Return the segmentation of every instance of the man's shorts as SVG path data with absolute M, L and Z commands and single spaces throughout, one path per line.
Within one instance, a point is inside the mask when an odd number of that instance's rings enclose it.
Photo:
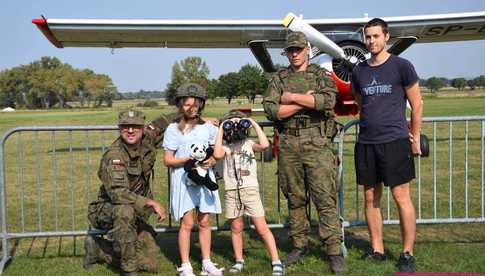
M 381 144 L 366 144 L 356 143 L 354 152 L 355 156 L 355 163 L 357 183 L 363 185 L 375 186 L 383 181 L 385 186 L 393 187 L 410 181 L 415 178 L 414 158 L 411 148 L 411 144 L 408 138 L 404 138 Z
M 249 187 L 245 188 L 242 188 L 238 190 L 226 190 L 224 195 L 225 199 L 224 206 L 225 204 L 225 217 L 229 219 L 233 219 L 245 215 L 252 217 L 264 217 L 265 213 L 263 205 L 260 196 L 258 187 Z

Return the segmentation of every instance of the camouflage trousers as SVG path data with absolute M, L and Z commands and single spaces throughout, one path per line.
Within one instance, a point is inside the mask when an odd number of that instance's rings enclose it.
M 317 210 L 319 222 L 319 235 L 326 248 L 328 255 L 340 255 L 342 238 L 341 225 L 337 209 L 337 197 L 338 187 L 337 176 L 338 160 L 333 150 L 332 142 L 327 138 L 321 135 L 318 128 L 300 130 L 299 136 L 282 134 L 280 140 L 280 150 L 278 158 L 278 176 L 281 189 L 288 201 L 289 219 L 289 235 L 294 248 L 302 249 L 308 246 L 308 238 L 310 223 L 307 217 L 306 207 L 310 197 Z
M 108 231 L 108 239 L 101 237 L 95 237 L 94 239 L 97 246 L 97 257 L 99 262 L 104 262 L 115 267 L 119 267 L 126 272 L 132 272 L 140 270 L 153 272 L 157 272 L 159 267 L 159 261 L 156 253 L 160 251 L 155 239 L 156 233 L 153 228 L 143 220 L 138 217 L 132 205 L 113 205 L 109 203 L 98 203 L 89 205 L 89 211 L 88 218 L 92 226 L 95 228 Z

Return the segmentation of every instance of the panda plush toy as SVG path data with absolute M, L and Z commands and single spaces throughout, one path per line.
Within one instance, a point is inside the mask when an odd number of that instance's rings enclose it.
M 184 165 L 184 169 L 187 173 L 190 183 L 191 182 L 195 185 L 202 185 L 206 186 L 209 190 L 214 191 L 218 189 L 218 184 L 210 176 L 209 172 L 201 167 L 200 164 L 210 158 L 213 154 L 213 148 L 204 146 L 203 144 L 193 144 L 190 146 L 191 156 L 193 159 L 187 161 Z

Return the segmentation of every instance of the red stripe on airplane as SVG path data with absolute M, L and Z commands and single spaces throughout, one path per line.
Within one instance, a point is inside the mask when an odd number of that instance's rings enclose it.
M 63 48 L 63 46 L 55 37 L 51 31 L 47 23 L 47 20 L 44 18 L 36 18 L 32 20 L 32 23 L 36 25 L 45 36 L 52 44 L 58 48 Z

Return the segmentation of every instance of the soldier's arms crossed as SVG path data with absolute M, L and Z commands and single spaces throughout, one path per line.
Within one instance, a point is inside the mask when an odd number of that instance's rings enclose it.
M 278 108 L 277 116 L 277 120 L 281 120 L 290 117 L 298 112 L 304 108 L 300 105 L 294 104 L 289 105 L 281 104 L 279 110 Z
M 279 115 L 278 117 L 278 112 L 280 108 L 280 99 L 281 95 L 279 87 L 277 83 L 278 83 L 278 76 L 274 75 L 272 79 L 270 81 L 268 88 L 265 93 L 263 100 L 263 105 L 265 112 L 266 115 L 268 119 L 274 122 L 280 120 Z
M 325 112 L 325 111 L 329 112 L 333 111 L 334 107 L 335 107 L 338 90 L 335 83 L 333 79 L 327 75 L 329 73 L 325 71 L 321 73 L 318 88 L 314 95 L 315 100 L 315 104 L 314 108 L 315 110 Z
M 289 105 L 295 104 L 307 109 L 315 109 L 315 92 L 314 90 L 310 90 L 305 93 L 306 94 L 292 93 L 288 91 L 284 91 L 281 97 L 280 104 L 284 104 Z

